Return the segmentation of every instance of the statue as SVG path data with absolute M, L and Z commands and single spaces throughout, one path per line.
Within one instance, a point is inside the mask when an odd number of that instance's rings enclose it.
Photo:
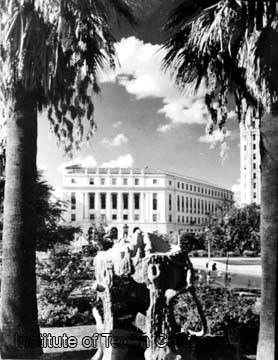
M 137 228 L 129 238 L 125 237 L 114 244 L 112 248 L 106 251 L 100 251 L 95 258 L 95 267 L 96 281 L 94 287 L 103 305 L 103 316 L 95 307 L 93 311 L 96 321 L 98 332 L 110 335 L 110 344 L 104 343 L 104 338 L 100 339 L 98 350 L 92 360 L 99 360 L 133 359 L 142 360 L 173 360 L 184 359 L 195 360 L 200 358 L 194 349 L 200 338 L 204 339 L 207 329 L 206 321 L 202 308 L 195 291 L 194 282 L 195 278 L 193 267 L 186 250 L 181 244 L 175 247 L 171 246 L 157 236 L 150 234 L 144 234 Z M 174 314 L 174 301 L 185 292 L 189 292 L 195 301 L 202 325 L 201 331 L 195 332 L 189 329 L 182 330 L 180 325 L 176 322 Z M 211 347 L 209 339 L 207 349 L 212 348 L 212 352 L 218 348 L 215 344 Z M 227 355 L 226 359 L 237 359 L 232 350 L 231 356 Z M 225 359 L 222 357 L 215 357 L 215 359 Z
M 95 258 L 96 283 L 94 287 L 103 305 L 103 317 L 95 307 L 93 311 L 96 321 L 98 332 L 109 334 L 117 340 L 121 339 L 125 346 L 113 347 L 112 345 L 107 347 L 100 343 L 99 348 L 93 359 L 98 360 L 111 360 L 115 358 L 126 359 L 126 352 L 133 351 L 129 358 L 134 358 L 150 360 L 178 359 L 178 345 L 174 336 L 181 332 L 180 326 L 176 323 L 173 308 L 175 299 L 187 290 L 191 293 L 196 303 L 203 325 L 202 331 L 198 333 L 188 330 L 188 336 L 203 336 L 206 331 L 206 321 L 194 290 L 194 274 L 193 267 L 187 254 L 184 250 L 178 247 L 174 249 L 158 237 L 142 233 L 140 229 L 136 228 L 132 236 L 121 239 L 114 244 L 112 248 L 106 251 L 100 251 Z M 136 318 L 139 312 L 145 319 L 144 329 L 140 329 L 136 324 Z

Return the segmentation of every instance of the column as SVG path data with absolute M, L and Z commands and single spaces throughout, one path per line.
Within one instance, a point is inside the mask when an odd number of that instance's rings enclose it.
M 129 197 L 128 201 L 129 207 L 129 222 L 134 222 L 134 202 L 133 193 L 131 192 L 129 192 Z
M 149 193 L 146 193 L 145 210 L 145 218 L 146 222 L 150 222 L 150 216 L 152 209 L 151 198 L 150 200 L 151 193 L 147 192 Z
M 167 222 L 166 215 L 166 208 L 168 204 L 167 201 L 167 196 L 166 192 L 159 192 L 158 195 L 159 200 L 158 205 L 158 222 L 166 223 Z
M 140 192 L 140 222 L 145 222 L 145 206 L 146 198 L 145 200 L 146 194 L 144 192 Z
M 111 192 L 106 192 L 106 210 L 107 222 L 110 222 L 112 219 L 112 205 Z
M 95 192 L 95 212 L 96 214 L 100 213 L 100 192 Z
M 118 194 L 118 208 L 117 215 L 118 215 L 117 217 L 120 222 L 123 222 L 123 194 L 124 193 L 120 192 Z
M 82 199 L 83 207 L 83 219 L 87 219 L 88 217 L 88 193 L 84 192 L 83 195 L 83 201 Z

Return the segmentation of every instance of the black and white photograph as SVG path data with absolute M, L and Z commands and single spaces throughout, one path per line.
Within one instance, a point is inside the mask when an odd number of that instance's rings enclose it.
M 278 0 L 0 0 L 0 359 L 78 360 L 278 360 Z

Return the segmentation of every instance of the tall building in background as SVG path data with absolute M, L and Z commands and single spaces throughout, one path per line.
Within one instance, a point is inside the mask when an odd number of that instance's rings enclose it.
M 253 118 L 249 112 L 246 118 L 245 124 L 241 123 L 240 126 L 240 193 L 241 205 L 245 205 L 253 203 L 260 204 L 261 200 L 260 195 L 261 184 L 260 155 L 260 139 L 259 120 Z
M 79 166 L 72 166 L 65 169 L 63 184 L 64 199 L 70 203 L 66 216 L 66 220 L 80 226 L 85 229 L 99 222 L 106 225 L 121 237 L 127 227 L 131 233 L 135 227 L 140 227 L 143 231 L 150 232 L 158 231 L 160 233 L 195 232 L 201 232 L 208 224 L 210 218 L 216 214 L 219 205 L 229 206 L 233 200 L 233 193 L 225 188 L 200 180 L 161 170 L 146 168 L 139 169 L 133 168 L 87 168 Z

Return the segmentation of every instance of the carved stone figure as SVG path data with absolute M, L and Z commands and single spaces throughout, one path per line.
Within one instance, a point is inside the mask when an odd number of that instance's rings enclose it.
M 99 252 L 95 258 L 95 264 L 96 282 L 94 286 L 103 305 L 103 316 L 95 307 L 93 311 L 99 333 L 110 334 L 110 343 L 105 344 L 104 337 L 100 339 L 98 351 L 92 360 L 114 360 L 118 359 L 159 360 L 197 359 L 192 350 L 192 344 L 197 343 L 197 339 L 204 336 L 207 330 L 206 320 L 201 305 L 196 296 L 194 285 L 194 272 L 192 264 L 185 249 L 179 246 L 172 247 L 155 235 L 144 235 L 138 228 L 131 238 L 120 239 L 110 250 Z M 194 332 L 189 329 L 184 333 L 175 320 L 174 311 L 174 302 L 183 292 L 190 292 L 196 304 L 202 324 L 202 331 Z M 181 348 L 181 344 L 188 344 L 190 351 Z M 137 318 L 142 319 L 139 324 Z

